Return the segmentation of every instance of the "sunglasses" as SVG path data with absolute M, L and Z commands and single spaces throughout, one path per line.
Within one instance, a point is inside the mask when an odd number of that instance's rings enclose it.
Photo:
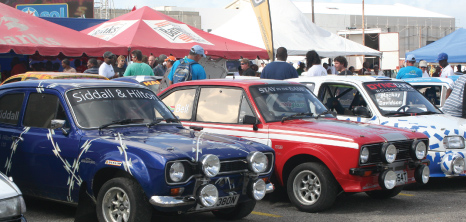
M 246 63 L 241 63 L 241 65 L 246 65 Z

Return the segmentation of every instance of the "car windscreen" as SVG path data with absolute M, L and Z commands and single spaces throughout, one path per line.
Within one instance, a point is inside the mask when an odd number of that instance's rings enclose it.
M 371 99 L 380 111 L 383 116 L 396 116 L 419 115 L 438 114 L 443 112 L 438 109 L 421 94 L 409 84 L 401 82 L 373 82 L 369 83 L 365 83 L 364 85 Z
M 134 88 L 87 88 L 85 89 L 79 89 L 68 91 L 66 95 L 79 126 L 85 128 L 95 128 L 110 123 L 129 119 L 136 120 L 137 124 L 147 124 L 159 120 L 167 120 L 176 119 L 162 101 L 152 92 L 146 89 Z
M 280 85 L 270 84 L 268 85 L 261 85 L 251 86 L 250 89 L 251 94 L 261 113 L 267 122 L 281 121 L 285 117 L 300 114 L 307 114 L 312 113 L 311 117 L 315 117 L 320 114 L 327 111 L 326 107 L 314 96 L 308 88 L 302 85 Z M 322 117 L 333 117 L 333 114 L 326 114 Z

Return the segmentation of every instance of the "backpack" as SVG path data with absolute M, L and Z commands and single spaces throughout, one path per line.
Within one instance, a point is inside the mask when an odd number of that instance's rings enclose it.
M 192 80 L 192 65 L 195 64 L 199 64 L 196 62 L 188 62 L 184 60 L 186 59 L 181 59 L 179 64 L 174 72 L 173 77 L 173 83 L 188 81 Z

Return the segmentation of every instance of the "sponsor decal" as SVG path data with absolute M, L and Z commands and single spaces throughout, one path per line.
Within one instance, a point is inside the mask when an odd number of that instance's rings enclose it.
M 175 106 L 171 106 L 169 107 L 170 111 L 174 112 L 175 110 Z
M 403 98 L 404 92 L 386 92 L 382 93 L 379 93 L 375 94 L 377 103 L 382 107 L 398 107 L 402 105 L 403 103 Z
M 121 20 L 123 21 L 109 22 L 105 23 L 100 26 L 89 33 L 87 34 L 108 41 L 121 33 L 137 22 L 137 20 Z
M 122 164 L 122 162 L 121 161 L 107 160 L 106 160 L 105 164 L 108 165 L 117 166 L 121 166 Z
M 266 87 L 259 87 L 258 89 L 260 93 L 268 93 L 285 92 L 303 92 L 307 90 L 305 87 L 293 86 L 270 86 Z
M 106 88 L 100 88 L 98 89 L 87 89 L 77 90 L 73 91 L 72 96 L 68 96 L 68 97 L 73 105 L 99 100 L 114 99 L 146 99 L 157 100 L 156 95 L 146 90 L 134 89 L 128 89 Z
M 0 110 L 0 119 L 7 120 L 16 120 L 17 122 L 19 115 L 19 111 L 14 112 L 12 111 L 4 110 Z
M 372 91 L 379 93 L 379 92 L 383 92 L 402 91 L 414 91 L 416 90 L 409 85 L 405 83 L 398 83 L 390 82 L 386 83 L 380 82 L 382 83 L 374 83 L 366 84 L 367 88 Z
M 160 82 L 158 81 L 153 80 L 151 81 L 147 81 L 141 82 L 146 86 L 148 86 L 160 84 Z
M 190 112 L 189 108 L 189 104 L 183 105 L 177 104 L 175 107 L 173 112 L 176 113 L 186 113 Z
M 95 161 L 89 158 L 84 158 L 86 159 L 81 160 L 81 164 L 82 163 L 94 164 L 95 166 Z
M 185 24 L 181 24 L 172 22 L 165 20 L 142 20 L 157 33 L 171 43 L 198 43 L 210 45 L 214 45 L 197 34 L 190 28 Z

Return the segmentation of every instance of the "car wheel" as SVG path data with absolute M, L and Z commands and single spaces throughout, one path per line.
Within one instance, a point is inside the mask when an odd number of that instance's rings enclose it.
M 150 221 L 152 213 L 152 209 L 140 185 L 134 180 L 128 178 L 118 177 L 108 181 L 103 185 L 98 194 L 97 203 L 97 215 L 99 221 L 113 222 L 130 221 Z
M 338 190 L 338 184 L 329 169 L 320 163 L 310 162 L 308 163 L 304 163 L 299 165 L 292 170 L 287 181 L 287 193 L 290 200 L 300 211 L 311 212 L 318 212 L 327 209 L 332 206 L 336 198 Z
M 233 208 L 224 209 L 212 211 L 212 212 L 217 218 L 225 220 L 238 220 L 247 216 L 252 212 L 256 204 L 256 200 L 248 200 L 250 201 L 243 202 L 238 204 Z
M 386 199 L 391 198 L 396 196 L 403 190 L 403 186 L 400 186 L 396 187 L 392 188 L 394 189 L 387 190 L 383 190 L 367 191 L 366 194 L 372 198 L 377 199 Z

